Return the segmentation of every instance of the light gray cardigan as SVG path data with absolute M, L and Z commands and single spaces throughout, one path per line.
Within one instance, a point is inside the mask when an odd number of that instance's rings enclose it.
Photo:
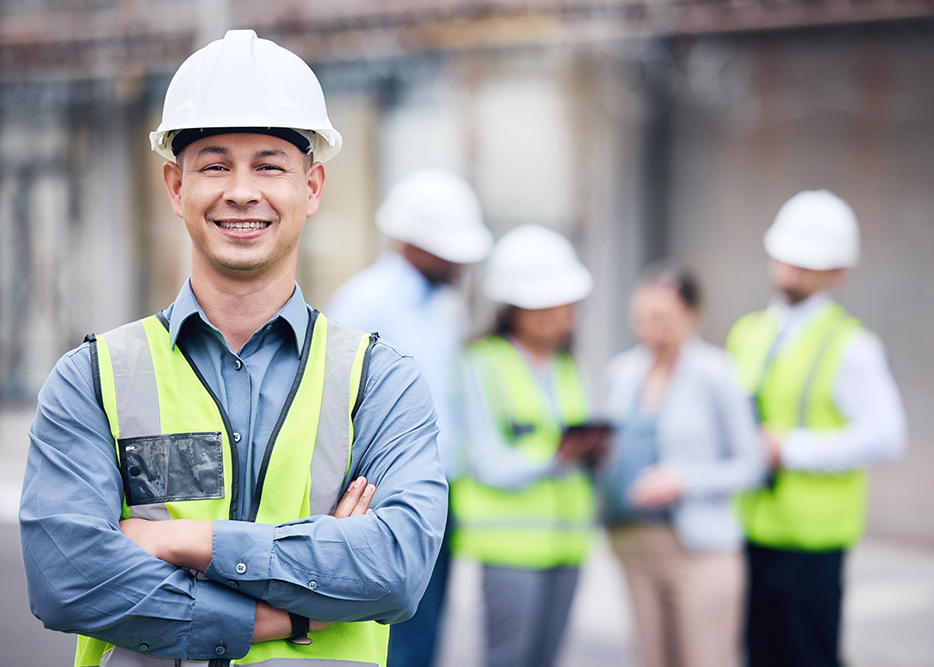
M 720 552 L 737 550 L 742 542 L 742 534 L 729 506 L 732 493 L 762 483 L 766 470 L 766 461 L 759 440 L 750 402 L 736 384 L 730 360 L 723 349 L 693 337 L 684 344 L 669 384 L 659 416 L 657 441 L 659 462 L 674 464 L 687 476 L 682 498 L 671 509 L 674 530 L 683 546 L 689 551 Z M 644 347 L 638 346 L 612 358 L 607 367 L 607 394 L 602 413 L 620 427 L 627 418 L 651 364 L 651 356 Z M 613 445 L 626 446 L 618 436 Z M 605 489 L 612 493 L 623 493 L 622 489 Z

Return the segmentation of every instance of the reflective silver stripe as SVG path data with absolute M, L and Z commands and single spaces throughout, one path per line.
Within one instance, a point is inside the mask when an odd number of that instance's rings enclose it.
M 319 658 L 313 659 L 291 658 L 274 658 L 258 662 L 236 662 L 237 665 L 252 666 L 275 667 L 378 667 L 378 663 L 328 659 Z
M 349 421 L 350 403 L 351 375 L 354 362 L 363 334 L 356 330 L 328 320 L 325 358 L 324 385 L 314 452 L 311 465 L 310 508 L 312 515 L 330 515 L 336 507 L 345 483 L 344 479 L 350 458 L 351 432 L 352 425 Z
M 119 424 L 119 438 L 125 438 L 157 434 L 161 433 L 161 426 L 156 382 L 152 358 L 142 321 L 137 321 L 114 330 L 106 334 L 105 339 L 110 350 L 114 376 L 117 412 Z
M 183 660 L 153 656 L 120 647 L 114 647 L 102 656 L 100 662 L 100 667 L 154 667 L 158 665 L 165 667 L 192 667 L 196 665 L 203 667 L 207 664 L 203 661 Z
M 115 647 L 103 655 L 100 662 L 100 667 L 205 667 L 206 661 L 201 661 L 158 657 L 136 652 L 125 648 Z M 272 667 L 378 667 L 377 663 L 317 658 L 273 658 L 257 662 L 247 662 L 233 661 L 236 665 Z
M 119 433 L 121 439 L 162 433 L 158 395 L 153 362 L 143 322 L 137 321 L 112 330 L 103 336 L 110 352 L 113 373 Z M 166 520 L 170 517 L 163 503 L 129 507 L 132 517 L 153 520 Z

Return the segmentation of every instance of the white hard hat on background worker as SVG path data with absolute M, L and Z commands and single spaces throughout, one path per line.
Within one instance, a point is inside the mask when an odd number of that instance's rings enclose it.
M 535 224 L 527 224 L 512 229 L 501 237 L 494 247 L 489 257 L 486 278 L 483 287 L 484 294 L 493 301 L 530 310 L 547 308 L 577 302 L 589 295 L 593 287 L 593 280 L 589 271 L 578 259 L 574 248 L 566 238 L 557 232 Z
M 820 271 L 856 267 L 860 257 L 860 235 L 857 219 L 851 207 L 843 200 L 829 191 L 824 189 L 802 191 L 791 198 L 782 206 L 764 237 L 764 246 L 767 253 L 774 260 L 801 268 Z
M 411 173 L 392 187 L 376 213 L 376 225 L 383 234 L 398 241 L 414 245 L 444 260 L 458 264 L 474 263 L 486 257 L 493 242 L 492 236 L 484 223 L 480 201 L 467 181 L 455 173 L 439 168 L 424 168 Z
M 340 151 L 342 140 L 328 118 L 323 92 L 315 74 L 301 58 L 271 41 L 258 38 L 254 30 L 229 30 L 225 36 L 191 55 L 178 69 L 167 90 L 161 125 L 150 136 L 152 150 L 171 161 L 187 145 L 198 139 L 224 132 L 234 132 L 247 129 L 253 133 L 270 134 L 291 142 L 320 162 L 326 162 Z

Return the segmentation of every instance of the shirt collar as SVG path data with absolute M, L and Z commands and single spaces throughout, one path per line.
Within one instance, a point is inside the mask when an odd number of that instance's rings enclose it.
M 189 318 L 196 315 L 222 338 L 218 329 L 210 322 L 196 299 L 190 284 L 190 277 L 182 287 L 174 302 L 165 312 L 169 325 L 170 344 L 173 349 L 176 345 L 183 325 Z M 293 332 L 297 354 L 301 356 L 306 333 L 309 322 L 309 311 L 306 305 L 299 285 L 296 283 L 291 297 L 281 309 L 276 313 L 260 329 L 280 318 L 288 324 Z
M 828 292 L 821 291 L 795 304 L 789 304 L 779 295 L 774 295 L 768 308 L 776 317 L 781 330 L 786 331 L 796 328 L 808 320 L 826 305 L 832 302 L 832 298 Z

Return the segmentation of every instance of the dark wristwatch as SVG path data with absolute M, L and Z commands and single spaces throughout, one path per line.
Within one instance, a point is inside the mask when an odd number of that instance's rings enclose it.
M 289 612 L 292 629 L 292 633 L 288 640 L 291 643 L 305 645 L 312 643 L 312 640 L 307 635 L 309 630 L 310 622 L 308 618 Z

